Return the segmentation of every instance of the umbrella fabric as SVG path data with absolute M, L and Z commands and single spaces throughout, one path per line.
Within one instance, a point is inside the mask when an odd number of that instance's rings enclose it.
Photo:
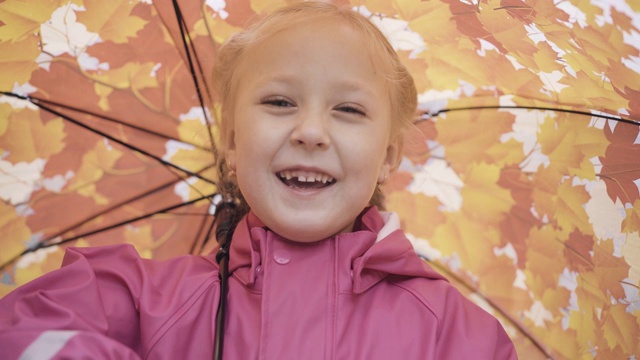
M 627 358 L 640 355 L 640 75 L 640 8 L 634 1 L 503 1 L 449 0 L 412 1 L 341 0 L 369 17 L 385 32 L 416 80 L 421 105 L 415 128 L 408 138 L 404 163 L 386 187 L 389 209 L 398 212 L 417 250 L 472 299 L 500 318 L 516 345 L 521 358 Z M 19 259 L 3 269 L 0 294 L 59 266 L 63 247 L 132 242 L 143 256 L 161 259 L 188 252 L 198 253 L 211 247 L 204 242 L 211 222 L 209 197 L 215 193 L 214 156 L 216 105 L 206 84 L 217 46 L 254 16 L 265 13 L 286 1 L 178 1 L 183 27 L 171 1 L 31 1 L 6 0 L 0 4 L 0 91 L 29 97 L 47 110 L 12 95 L 0 96 L 0 198 L 1 262 Z M 54 244 L 20 257 L 23 251 Z

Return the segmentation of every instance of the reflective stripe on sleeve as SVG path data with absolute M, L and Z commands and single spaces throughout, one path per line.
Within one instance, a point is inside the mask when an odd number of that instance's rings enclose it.
M 45 360 L 52 359 L 65 345 L 70 339 L 78 333 L 78 331 L 72 330 L 50 330 L 44 332 L 26 348 L 19 358 L 19 360 L 32 360 L 36 359 L 41 360 Z

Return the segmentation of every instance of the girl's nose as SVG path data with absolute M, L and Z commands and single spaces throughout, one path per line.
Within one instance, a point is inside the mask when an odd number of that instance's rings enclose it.
M 328 120 L 317 114 L 299 114 L 301 115 L 297 121 L 296 127 L 291 134 L 291 143 L 295 145 L 301 145 L 310 150 L 327 148 L 330 144 L 330 137 L 328 131 Z

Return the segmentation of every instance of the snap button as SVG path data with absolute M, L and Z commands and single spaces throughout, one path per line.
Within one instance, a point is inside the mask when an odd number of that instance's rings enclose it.
M 290 255 L 287 251 L 283 250 L 276 250 L 274 253 L 274 258 L 275 262 L 281 265 L 284 265 L 289 263 L 291 259 Z

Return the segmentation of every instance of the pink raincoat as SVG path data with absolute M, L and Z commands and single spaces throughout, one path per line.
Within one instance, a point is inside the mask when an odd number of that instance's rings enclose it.
M 497 320 L 467 300 L 444 279 L 416 256 L 409 242 L 398 228 L 397 217 L 371 209 L 364 212 L 356 225 L 356 231 L 315 243 L 306 244 L 290 242 L 267 230 L 251 213 L 238 225 L 231 248 L 229 298 L 224 354 L 227 359 L 516 359 L 512 343 Z M 0 351 L 2 359 L 28 358 L 39 359 L 60 358 L 127 359 L 212 359 L 215 317 L 219 293 L 218 267 L 213 256 L 183 256 L 163 262 L 141 259 L 130 245 L 119 246 L 68 250 L 61 269 L 29 283 L 0 300 Z

